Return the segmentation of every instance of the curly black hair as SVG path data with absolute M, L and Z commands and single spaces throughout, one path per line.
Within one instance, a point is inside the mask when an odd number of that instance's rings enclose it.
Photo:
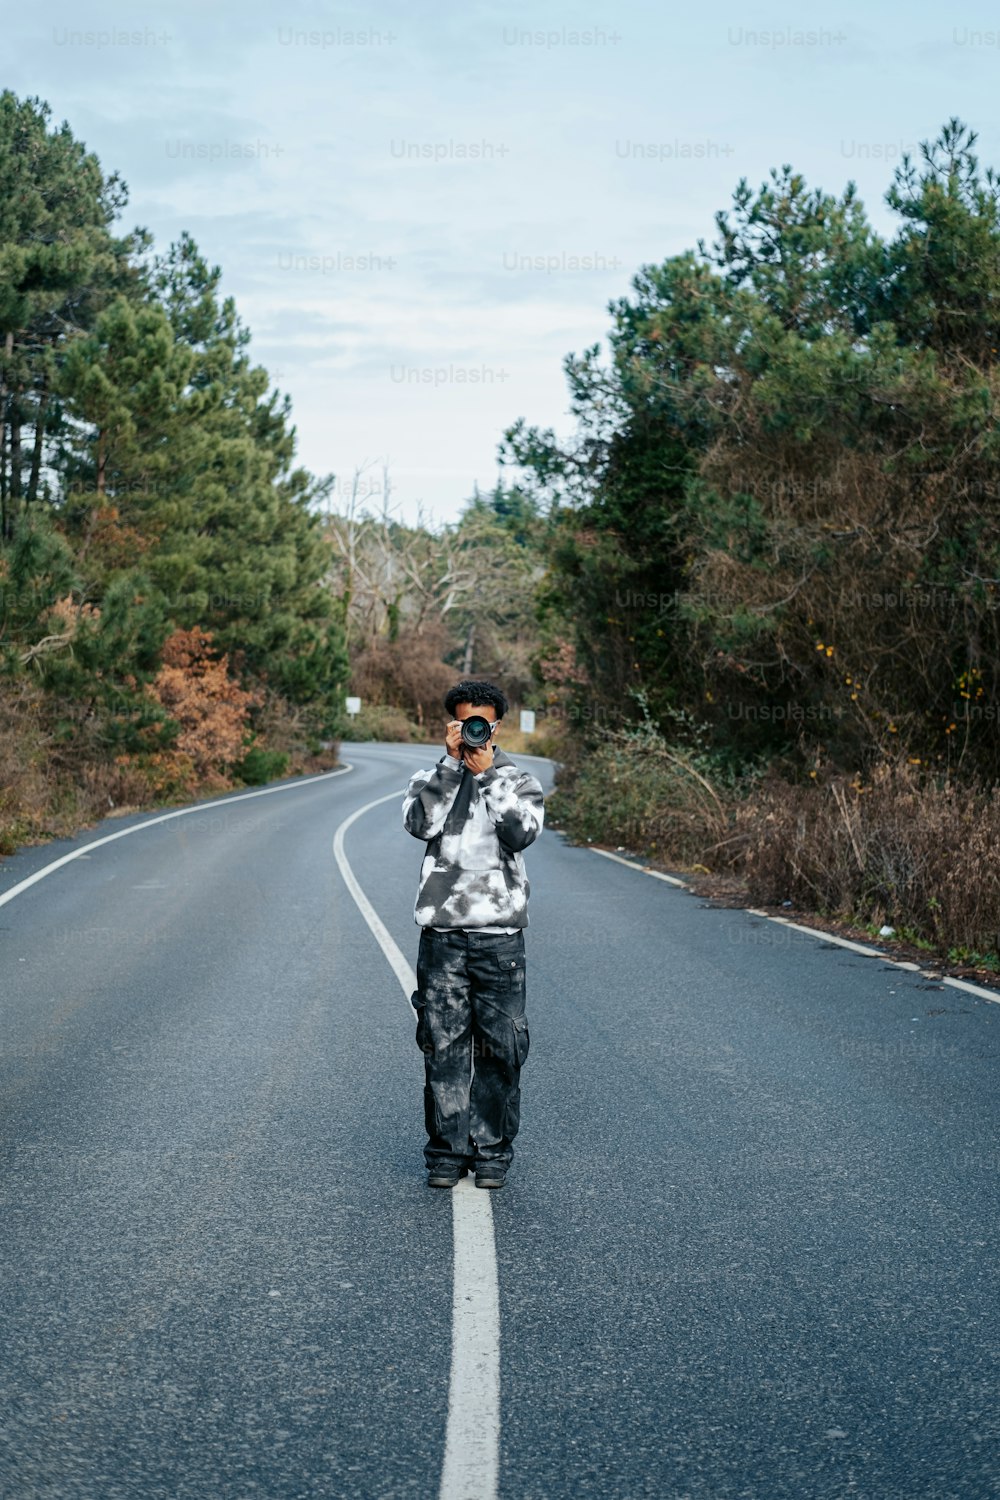
M 449 715 L 453 715 L 458 704 L 466 702 L 474 707 L 483 706 L 493 706 L 498 722 L 509 709 L 508 699 L 500 689 L 488 681 L 466 679 L 457 683 L 449 690 L 444 699 L 444 706 Z

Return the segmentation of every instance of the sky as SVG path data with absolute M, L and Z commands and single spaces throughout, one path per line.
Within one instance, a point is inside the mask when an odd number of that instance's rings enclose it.
M 626 0 L 611 5 L 440 0 L 431 5 L 199 0 L 152 6 L 137 0 L 38 1 L 6 11 L 4 88 L 41 98 L 130 190 L 118 232 L 143 225 L 161 250 L 189 231 L 253 334 L 250 353 L 291 401 L 300 463 L 317 475 L 334 475 L 331 507 L 343 512 L 355 484 L 361 506 L 434 526 L 454 521 L 475 489 L 494 486 L 503 431 L 519 418 L 567 437 L 574 430 L 562 361 L 607 338 L 610 302 L 629 296 L 636 271 L 715 237 L 715 213 L 728 207 L 741 177 L 756 189 L 787 162 L 813 186 L 838 195 L 854 180 L 876 230 L 891 235 L 897 222 L 882 200 L 897 164 L 955 115 L 979 132 L 980 161 L 1000 166 L 1000 8 L 914 2 L 903 12 L 857 1 L 826 9 L 707 3 L 683 8 Z

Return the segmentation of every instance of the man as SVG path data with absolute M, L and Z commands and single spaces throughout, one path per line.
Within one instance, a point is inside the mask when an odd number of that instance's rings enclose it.
M 477 1188 L 502 1188 L 520 1121 L 520 1070 L 529 1053 L 524 936 L 530 890 L 521 851 L 538 836 L 544 821 L 544 797 L 539 781 L 519 768 L 496 744 L 497 727 L 510 706 L 501 690 L 487 681 L 462 680 L 446 693 L 446 751 L 433 768 L 412 776 L 403 803 L 404 829 L 426 843 L 413 915 L 421 930 L 413 1005 L 417 1011 L 416 1040 L 425 1057 L 424 1114 L 428 1138 L 424 1151 L 429 1186 L 452 1187 L 474 1165 Z M 477 748 L 463 741 L 463 722 L 476 717 L 488 720 L 485 742 Z

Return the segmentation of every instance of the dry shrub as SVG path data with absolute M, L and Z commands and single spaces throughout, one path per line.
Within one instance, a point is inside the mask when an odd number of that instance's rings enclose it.
M 564 754 L 565 740 L 562 725 L 548 720 L 541 716 L 534 731 L 527 733 L 519 728 L 520 706 L 512 705 L 510 712 L 502 720 L 501 729 L 497 736 L 497 742 L 500 749 L 514 757 L 520 754 L 527 754 L 550 757 L 561 763 Z
M 141 770 L 149 782 L 151 799 L 156 802 L 186 801 L 210 791 L 225 791 L 231 787 L 231 780 L 216 772 L 200 774 L 191 757 L 182 751 L 174 748 L 145 753 L 140 757 Z
M 396 640 L 377 638 L 353 660 L 351 674 L 351 692 L 361 697 L 363 704 L 383 705 L 400 710 L 422 728 L 432 730 L 446 718 L 443 706 L 444 694 L 462 674 L 441 660 L 452 644 L 442 621 L 428 621 L 419 629 L 403 629 Z M 397 735 L 376 736 L 386 738 L 409 737 Z
M 46 827 L 50 787 L 42 715 L 44 692 L 29 681 L 16 681 L 0 678 L 0 854 L 10 854 Z
M 270 749 L 282 751 L 293 757 L 310 737 L 313 731 L 313 714 L 311 705 L 294 704 L 272 687 L 265 684 L 259 690 L 258 703 L 252 715 L 252 727 L 262 742 Z
M 997 954 L 1000 939 L 1000 787 L 963 786 L 922 776 L 919 768 L 902 762 L 879 765 L 863 788 L 858 781 L 835 777 L 823 786 L 792 786 L 775 778 L 763 784 L 753 800 L 739 808 L 736 821 L 750 900 L 767 905 L 789 900 L 804 907 L 868 923 L 887 923 L 931 939 L 943 952 Z
M 566 732 L 560 728 L 544 724 L 534 732 L 524 737 L 524 751 L 533 755 L 548 757 L 560 762 L 566 751 Z
M 293 703 L 265 683 L 260 690 L 259 703 L 251 718 L 252 727 L 256 737 L 255 745 L 266 757 L 282 756 L 287 774 L 314 774 L 333 767 L 338 763 L 339 740 L 326 740 L 316 749 L 316 711 L 313 705 Z
M 557 789 L 550 800 L 553 815 L 575 838 L 601 843 L 614 843 L 682 865 L 705 864 L 712 850 L 726 842 L 731 817 L 726 798 L 693 753 L 668 745 L 651 726 L 640 726 L 637 730 L 607 731 L 590 753 L 563 765 L 557 777 Z
M 341 730 L 341 739 L 346 742 L 383 741 L 392 742 L 410 742 L 413 737 L 411 724 L 402 710 L 391 705 L 363 704 L 359 713 L 347 718 Z
M 53 753 L 51 720 L 57 708 L 44 690 L 27 679 L 0 679 L 0 854 L 13 854 L 18 847 L 41 842 L 47 838 L 72 836 L 109 814 L 154 805 L 163 768 L 141 764 L 125 754 L 110 761 L 84 759 L 84 751 L 78 748 L 72 757 Z M 172 792 L 179 782 L 174 766 L 169 788 Z
M 81 813 L 96 818 L 107 815 L 109 811 L 123 812 L 148 807 L 154 803 L 160 789 L 155 768 L 149 764 L 150 756 L 143 765 L 131 755 L 119 754 L 110 762 L 92 762 L 81 767 L 78 774 L 79 804 Z
M 224 768 L 245 755 L 244 728 L 250 705 L 261 704 L 256 730 L 267 757 L 286 750 L 294 771 L 324 770 L 337 762 L 336 743 L 314 756 L 303 744 L 309 737 L 306 712 L 274 693 L 246 694 L 227 676 L 225 659 L 214 661 L 207 656 L 208 637 L 202 632 L 178 632 L 168 644 L 167 662 L 158 677 L 156 697 L 183 726 L 179 745 L 167 750 L 148 749 L 111 758 L 87 715 L 87 706 L 55 698 L 30 678 L 0 678 L 0 857 L 47 838 L 72 836 L 110 814 L 137 810 L 229 789 L 233 783 Z M 157 732 L 152 726 L 142 737 L 154 745 Z M 271 774 L 283 774 L 284 763 Z
M 711 873 L 726 871 L 742 878 L 748 904 L 776 905 L 788 900 L 800 908 L 864 924 L 890 924 L 901 933 L 930 942 L 940 955 L 994 962 L 1000 955 L 1000 785 L 963 784 L 934 776 L 905 760 L 882 762 L 865 782 L 836 775 L 824 783 L 792 784 L 773 770 L 758 781 L 729 787 L 699 755 L 667 744 L 652 728 L 608 733 L 589 753 L 575 755 L 560 767 L 549 803 L 550 817 L 579 841 L 622 845 L 682 870 L 703 867 Z
M 245 691 L 228 674 L 228 656 L 214 659 L 211 654 L 211 634 L 196 627 L 190 630 L 176 630 L 164 643 L 162 651 L 163 665 L 148 690 L 182 728 L 175 749 L 190 760 L 196 773 L 205 785 L 229 785 L 222 768 L 239 760 L 243 753 L 249 710 L 261 701 L 259 695 Z

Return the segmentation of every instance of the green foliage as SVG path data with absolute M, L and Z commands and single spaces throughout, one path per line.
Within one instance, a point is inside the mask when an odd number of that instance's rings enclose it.
M 248 785 L 263 785 L 280 779 L 286 772 L 290 758 L 287 752 L 266 749 L 257 745 L 252 745 L 246 752 L 242 759 L 233 765 L 233 773 L 239 780 Z
M 55 717 L 53 743 L 69 743 L 84 725 L 90 741 L 106 750 L 137 750 L 152 743 L 169 745 L 173 733 L 164 713 L 142 689 L 158 669 L 160 649 L 169 629 L 162 600 L 140 573 L 123 573 L 108 587 L 99 607 L 81 602 L 79 580 L 69 546 L 43 513 L 33 517 L 18 516 L 10 543 L 0 545 L 0 570 L 6 579 L 0 593 L 0 639 L 2 672 L 11 679 L 27 673 L 48 692 Z
M 127 201 L 124 185 L 116 173 L 106 178 L 97 159 L 74 139 L 67 124 L 50 131 L 50 107 L 36 97 L 21 102 L 7 89 L 0 96 L 0 425 L 4 439 L 0 453 L 0 536 L 9 541 L 17 516 L 52 490 L 44 461 L 46 441 L 64 420 L 53 390 L 67 345 L 77 333 L 88 331 L 100 310 L 121 291 L 137 283 L 137 271 L 131 261 L 148 243 L 142 232 L 116 239 L 108 227 Z
M 172 742 L 177 730 L 144 688 L 156 674 L 164 641 L 174 628 L 208 630 L 243 682 L 267 686 L 301 712 L 303 733 L 327 734 L 348 673 L 342 608 L 327 584 L 332 552 L 314 508 L 330 486 L 297 466 L 290 405 L 248 355 L 249 334 L 230 299 L 219 296 L 220 269 L 209 267 L 188 234 L 160 256 L 144 231 L 116 238 L 112 224 L 126 204 L 126 187 L 74 138 L 67 123 L 53 131 L 46 103 L 0 93 L 0 667 L 10 679 L 27 673 L 51 698 L 54 744 L 155 756 Z
M 1000 513 L 997 349 L 1000 345 L 1000 238 L 998 181 L 972 154 L 975 134 L 953 119 L 915 164 L 905 157 L 886 199 L 903 221 L 897 237 L 885 242 L 870 228 L 853 183 L 838 198 L 810 188 L 787 164 L 755 193 L 741 180 L 729 211 L 717 215 L 718 240 L 639 271 L 630 297 L 614 302 L 606 357 L 598 345 L 565 362 L 577 430 L 569 443 L 519 422 L 508 431 L 502 456 L 523 468 L 527 492 L 549 508 L 548 571 L 540 591 L 541 671 L 555 701 L 595 727 L 634 718 L 630 694 L 641 687 L 661 724 L 681 708 L 707 728 L 715 761 L 736 771 L 770 760 L 801 777 L 822 762 L 861 768 L 903 748 L 914 763 L 1000 775 L 1000 625 Z
M 33 518 L 19 516 L 14 520 L 10 538 L 0 537 L 0 645 L 4 671 L 13 674 L 18 670 L 25 652 L 35 645 L 48 633 L 44 618 L 58 600 L 71 594 L 79 583 L 71 548 L 44 512 Z

